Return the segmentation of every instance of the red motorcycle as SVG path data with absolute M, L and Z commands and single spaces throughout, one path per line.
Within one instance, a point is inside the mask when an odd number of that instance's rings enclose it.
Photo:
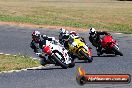
M 106 35 L 100 40 L 101 44 L 101 45 L 103 49 L 103 53 L 109 54 L 113 54 L 123 56 L 122 52 L 119 50 L 119 47 L 117 41 L 113 39 L 114 38 L 110 35 Z M 98 56 L 100 56 L 99 54 Z

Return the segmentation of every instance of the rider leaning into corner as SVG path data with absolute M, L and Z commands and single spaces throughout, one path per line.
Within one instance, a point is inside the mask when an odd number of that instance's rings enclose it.
M 80 37 L 79 34 L 74 31 L 70 31 L 70 32 L 64 29 L 65 28 L 60 28 L 59 33 L 59 42 L 67 49 L 69 49 L 68 41 L 69 37 L 69 34 L 72 38 L 76 38 L 81 40 L 80 41 L 84 42 L 86 46 L 87 46 L 87 45 L 83 37 Z M 74 55 L 69 52 L 68 52 L 70 56 L 74 59 L 76 58 Z
M 46 45 L 46 40 L 51 41 L 55 41 L 55 38 L 53 37 L 49 37 L 46 35 L 41 35 L 39 31 L 33 31 L 32 34 L 32 40 L 30 46 L 34 51 L 36 55 L 37 55 L 41 58 L 40 63 L 40 64 L 44 66 L 45 65 L 48 63 L 47 60 L 49 58 L 45 58 L 44 54 L 42 54 L 43 52 L 42 51 L 43 45 Z
M 74 31 L 70 31 L 70 32 L 64 29 L 65 28 L 60 28 L 59 31 L 59 41 L 63 46 L 64 41 L 65 43 L 64 38 L 65 40 L 68 35 L 69 35 L 73 37 L 74 38 L 78 38 L 87 45 L 83 37 L 80 37 L 79 34 Z
M 89 28 L 91 29 L 88 29 L 90 36 L 89 35 L 89 40 L 92 44 L 95 48 L 96 46 L 97 54 L 98 55 L 104 54 L 103 53 L 103 52 L 100 40 L 101 40 L 100 34 L 101 35 L 112 35 L 110 33 L 103 31 L 97 31 L 93 28 Z
M 59 31 L 59 40 L 60 44 L 62 44 L 63 46 L 64 41 L 63 36 L 68 35 L 69 35 L 69 32 L 63 28 L 60 28 Z

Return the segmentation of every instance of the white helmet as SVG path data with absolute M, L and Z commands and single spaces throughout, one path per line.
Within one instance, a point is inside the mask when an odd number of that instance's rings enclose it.
M 38 42 L 40 38 L 40 32 L 38 31 L 33 31 L 32 34 L 32 39 L 36 42 Z
M 66 30 L 64 28 L 60 28 L 60 33 L 65 33 Z
M 64 34 L 68 34 L 69 32 L 63 28 L 61 28 L 60 31 L 60 33 Z
M 32 34 L 32 36 L 36 36 L 36 37 L 40 35 L 40 32 L 38 31 L 33 31 Z
M 91 35 L 95 35 L 96 34 L 96 30 L 94 28 L 90 28 L 89 31 L 90 36 Z

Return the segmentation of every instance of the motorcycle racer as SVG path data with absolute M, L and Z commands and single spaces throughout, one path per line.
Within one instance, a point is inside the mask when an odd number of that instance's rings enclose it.
M 59 40 L 60 44 L 64 45 L 63 44 L 63 40 L 64 42 L 63 37 L 63 36 L 68 34 L 70 33 L 63 28 L 60 28 L 59 31 Z
M 81 41 L 81 39 L 74 37 L 72 37 L 72 36 L 68 34 L 63 36 L 64 42 L 64 47 L 69 51 L 69 55 L 73 58 L 73 60 L 76 58 L 82 59 L 86 60 L 85 59 L 87 60 L 88 58 L 88 62 L 92 62 L 91 54 L 92 56 L 90 48 L 88 46 L 87 47 L 85 43 Z
M 47 61 L 47 57 L 46 59 L 45 56 L 42 55 L 42 49 L 43 45 L 46 45 L 46 40 L 51 41 L 55 41 L 55 38 L 53 37 L 49 37 L 46 35 L 41 35 L 39 31 L 33 31 L 31 37 L 32 35 L 32 40 L 30 44 L 30 47 L 34 50 L 35 54 L 41 58 L 40 63 L 41 65 L 45 65 Z
M 99 55 L 103 53 L 103 52 L 100 40 L 101 40 L 100 34 L 101 35 L 110 35 L 110 33 L 103 31 L 97 31 L 93 28 L 90 28 L 89 31 L 90 37 L 89 35 L 89 40 L 92 44 L 95 48 L 96 46 L 97 54 L 98 55 Z
M 60 31 L 59 34 L 60 32 L 59 37 L 59 41 L 63 46 L 63 44 L 65 41 L 63 40 L 67 39 L 65 37 L 69 35 L 74 38 L 78 38 L 79 39 L 87 45 L 83 37 L 80 37 L 79 34 L 74 31 L 70 31 L 70 32 L 64 29 L 65 28 L 60 28 Z

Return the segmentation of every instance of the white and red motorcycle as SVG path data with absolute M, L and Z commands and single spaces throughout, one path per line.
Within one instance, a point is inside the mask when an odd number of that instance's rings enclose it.
M 69 55 L 68 52 L 57 40 L 51 41 L 46 40 L 46 45 L 43 45 L 43 51 L 45 55 L 45 56 L 49 61 L 58 66 L 62 66 L 61 67 L 66 69 L 67 68 L 69 67 L 70 68 L 75 66 L 75 64 L 72 59 Z

